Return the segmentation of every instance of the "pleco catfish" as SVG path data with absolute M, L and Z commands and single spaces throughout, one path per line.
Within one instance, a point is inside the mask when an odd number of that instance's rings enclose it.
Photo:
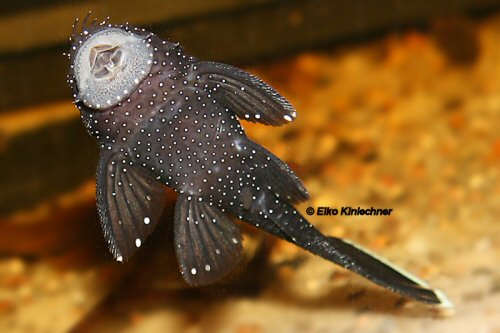
M 241 259 L 242 235 L 231 217 L 237 218 L 359 274 L 383 287 L 422 302 L 444 306 L 450 304 L 443 295 L 418 279 L 355 245 L 339 238 L 324 236 L 292 206 L 308 198 L 307 189 L 285 163 L 246 136 L 238 119 L 276 126 L 290 122 L 297 116 L 294 108 L 274 89 L 256 77 L 240 69 L 225 64 L 202 61 L 186 54 L 179 44 L 162 40 L 150 32 L 125 25 L 112 25 L 105 21 L 88 23 L 86 18 L 79 32 L 75 22 L 69 56 L 71 64 L 68 82 L 73 91 L 74 102 L 89 133 L 97 139 L 100 149 L 100 157 L 97 169 L 97 203 L 102 228 L 110 249 L 116 260 L 126 262 L 144 242 L 157 224 L 165 203 L 164 185 L 169 186 L 178 193 L 174 224 L 175 248 L 182 276 L 190 285 L 203 285 L 216 282 L 233 270 Z

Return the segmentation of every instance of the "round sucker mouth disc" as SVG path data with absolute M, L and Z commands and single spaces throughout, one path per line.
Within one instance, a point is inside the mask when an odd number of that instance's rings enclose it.
M 78 89 L 77 99 L 81 101 L 88 107 L 103 110 L 116 105 L 128 97 L 129 92 L 134 91 L 137 86 L 150 72 L 153 54 L 152 49 L 146 38 L 116 27 L 112 27 L 98 31 L 89 37 L 79 46 L 74 59 L 75 76 Z

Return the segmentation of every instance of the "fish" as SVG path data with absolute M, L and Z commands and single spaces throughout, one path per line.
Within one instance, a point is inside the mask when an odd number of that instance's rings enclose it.
M 307 189 L 288 165 L 263 147 L 246 136 L 241 120 L 272 126 L 280 126 L 292 122 L 297 116 L 295 109 L 278 91 L 254 75 L 227 64 L 200 60 L 186 53 L 180 44 L 164 40 L 149 31 L 126 24 L 114 25 L 105 20 L 89 22 L 88 15 L 80 26 L 75 21 L 69 54 L 70 67 L 67 81 L 72 91 L 73 101 L 89 134 L 97 140 L 100 152 L 96 174 L 96 198 L 100 223 L 110 251 L 117 261 L 126 263 L 144 243 L 157 225 L 165 205 L 165 185 L 177 192 L 174 217 L 174 242 L 180 273 L 188 285 L 199 286 L 215 283 L 225 277 L 237 267 L 242 257 L 242 234 L 234 219 L 238 219 L 362 276 L 380 286 L 414 300 L 435 306 L 450 306 L 450 302 L 440 290 L 432 289 L 427 283 L 356 244 L 344 239 L 324 235 L 293 206 L 310 198 Z

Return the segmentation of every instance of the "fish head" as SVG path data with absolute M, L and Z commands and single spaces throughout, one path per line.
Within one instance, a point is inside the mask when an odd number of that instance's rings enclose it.
M 81 102 L 88 108 L 99 110 L 105 110 L 111 108 L 124 101 L 140 84 L 149 75 L 153 62 L 153 47 L 150 42 L 150 34 L 144 30 L 125 26 L 117 26 L 109 24 L 105 21 L 88 25 L 85 20 L 80 32 L 76 32 L 74 27 L 71 50 L 69 54 L 70 62 L 70 72 L 68 76 L 68 82 L 73 91 L 73 96 L 75 103 Z
M 178 93 L 182 86 L 176 83 L 180 76 L 184 75 L 195 58 L 186 56 L 179 44 L 163 40 L 142 28 L 131 27 L 127 24 L 121 25 L 112 25 L 106 21 L 87 23 L 87 17 L 80 26 L 75 22 L 70 40 L 72 44 L 68 55 L 70 62 L 70 69 L 67 82 L 73 91 L 73 101 L 81 113 L 81 118 L 89 133 L 101 142 L 127 141 L 131 134 L 142 128 L 149 126 L 151 119 L 163 111 L 165 104 L 172 101 L 172 96 L 183 97 Z

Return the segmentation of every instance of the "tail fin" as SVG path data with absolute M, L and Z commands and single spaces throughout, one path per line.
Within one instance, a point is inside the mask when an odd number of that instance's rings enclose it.
M 365 249 L 360 246 L 345 240 L 334 237 L 326 237 L 341 259 L 337 263 L 385 288 L 425 303 L 440 305 L 446 307 L 450 307 L 451 303 L 441 291 L 431 289 L 428 284 L 410 273 Z
M 304 218 L 293 206 L 278 199 L 274 198 L 270 200 L 264 200 L 268 204 L 265 210 L 260 212 L 251 212 L 250 216 L 244 216 L 245 220 L 279 237 L 294 243 L 312 253 L 352 271 L 387 289 L 421 302 L 446 307 L 452 307 L 451 302 L 438 290 L 433 290 L 423 281 L 381 258 L 358 246 L 339 238 L 325 236 Z

